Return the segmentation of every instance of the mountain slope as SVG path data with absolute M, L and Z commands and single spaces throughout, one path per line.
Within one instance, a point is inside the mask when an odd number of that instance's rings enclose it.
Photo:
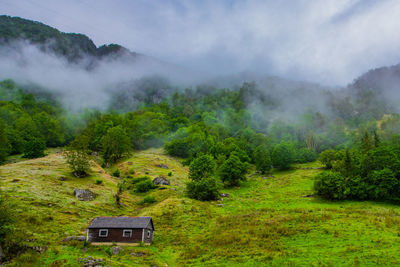
M 160 149 L 152 149 L 134 153 L 131 157 L 107 170 L 111 172 L 118 167 L 123 177 L 127 177 L 133 168 L 135 178 L 147 173 L 151 178 L 172 173 L 170 186 L 163 190 L 155 189 L 146 194 L 124 191 L 122 197 L 123 207 L 117 208 L 113 197 L 121 178 L 110 177 L 98 166 L 92 167 L 92 176 L 83 179 L 72 177 L 60 153 L 53 153 L 43 158 L 0 166 L 0 184 L 13 206 L 18 231 L 23 237 L 23 244 L 30 246 L 48 246 L 48 250 L 41 254 L 31 250 L 12 261 L 17 266 L 55 266 L 80 266 L 78 259 L 90 256 L 104 260 L 113 266 L 216 266 L 237 266 L 290 265 L 294 266 L 315 265 L 335 266 L 342 265 L 399 265 L 400 257 L 396 250 L 396 245 L 400 240 L 398 229 L 400 225 L 400 210 L 398 206 L 385 203 L 348 201 L 338 202 L 325 201 L 315 197 L 303 197 L 312 193 L 313 178 L 320 170 L 308 167 L 320 167 L 317 163 L 298 165 L 296 169 L 283 172 L 275 172 L 271 178 L 253 174 L 239 187 L 222 190 L 230 195 L 218 201 L 202 202 L 186 198 L 183 191 L 188 172 L 177 159 L 164 155 Z M 97 216 L 115 216 L 119 215 L 140 216 L 152 216 L 156 227 L 154 243 L 149 247 L 124 247 L 120 254 L 109 257 L 106 252 L 107 247 L 86 245 L 78 241 L 60 242 L 68 235 L 83 235 L 90 220 Z M 98 195 L 94 201 L 84 202 L 76 200 L 72 193 L 75 188 L 88 188 Z M 155 196 L 157 203 L 144 205 L 138 204 L 147 195 Z M 167 165 L 169 169 L 157 167 L 161 163 Z M 104 185 L 97 185 L 95 180 L 102 180 Z M 58 180 L 62 175 L 66 181 Z

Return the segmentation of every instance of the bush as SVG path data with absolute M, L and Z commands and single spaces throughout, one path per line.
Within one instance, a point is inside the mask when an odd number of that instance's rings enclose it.
M 221 166 L 219 170 L 219 175 L 222 181 L 230 186 L 234 186 L 239 184 L 240 181 L 242 181 L 246 180 L 245 173 L 247 172 L 248 166 L 247 164 L 240 161 L 239 157 L 236 156 L 235 152 L 233 152 L 230 156 Z
M 72 170 L 74 175 L 78 177 L 83 177 L 87 176 L 87 175 L 90 170 L 90 158 L 87 151 L 72 148 L 68 148 L 68 150 L 64 154 L 66 158 L 66 160 Z
M 36 158 L 45 156 L 45 154 L 44 152 L 46 148 L 46 144 L 45 143 L 42 139 L 37 138 L 33 138 L 28 141 L 27 142 L 25 146 L 23 158 Z
M 331 169 L 333 165 L 333 161 L 334 163 L 336 153 L 335 150 L 331 149 L 330 150 L 326 150 L 321 153 L 320 154 L 318 158 L 319 161 L 323 164 L 324 164 L 327 169 Z
M 209 178 L 204 178 L 199 180 L 195 180 L 187 183 L 187 193 L 188 197 L 199 200 L 204 201 L 213 200 L 217 200 L 219 197 L 219 193 L 216 180 L 214 177 L 207 177 Z
M 120 177 L 120 171 L 117 167 L 117 170 L 116 168 L 112 174 L 114 177 Z
M 302 148 L 297 151 L 297 162 L 302 163 L 312 162 L 316 160 L 317 159 L 317 155 L 315 151 L 310 149 L 304 148 Z
M 147 179 L 142 181 L 136 184 L 136 187 L 135 192 L 142 193 L 148 192 L 150 190 L 155 188 L 155 187 L 151 180 L 149 178 Z
M 214 174 L 216 166 L 216 164 L 212 156 L 208 155 L 201 155 L 193 160 L 190 165 L 189 168 L 189 178 L 192 180 L 198 180 L 200 179 L 209 177 Z
M 370 186 L 369 198 L 377 200 L 386 199 L 390 199 L 396 197 L 399 191 L 399 182 L 396 178 L 393 172 L 387 168 L 382 169 L 384 170 L 374 171 L 368 176 L 368 179 Z
M 280 170 L 285 170 L 290 168 L 291 163 L 293 163 L 294 159 L 294 150 L 292 145 L 288 143 L 284 142 L 283 143 L 276 145 L 273 151 L 272 156 L 272 160 L 274 168 L 276 168 Z
M 317 194 L 324 198 L 334 200 L 338 200 L 345 199 L 350 193 L 349 186 L 346 181 L 346 179 L 339 173 L 330 171 L 328 172 L 323 172 L 317 175 L 315 179 L 314 185 L 314 189 Z
M 255 150 L 253 154 L 253 158 L 256 166 L 256 169 L 259 171 L 263 174 L 271 170 L 272 166 L 272 162 L 271 159 L 270 154 L 266 146 L 259 145 Z
M 99 185 L 100 185 L 104 182 L 101 180 L 96 180 L 96 184 Z
M 172 176 L 172 172 L 169 172 L 168 175 L 170 178 Z
M 142 204 L 151 204 L 156 202 L 156 199 L 152 196 L 145 196 L 144 199 L 139 203 Z

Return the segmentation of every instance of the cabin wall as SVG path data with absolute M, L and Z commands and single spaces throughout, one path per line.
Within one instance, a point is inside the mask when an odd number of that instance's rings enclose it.
M 99 237 L 99 230 L 101 229 L 89 229 L 88 236 L 88 240 L 92 242 L 117 242 L 134 243 L 138 243 L 142 241 L 142 237 L 143 231 L 142 229 L 136 229 L 122 228 L 120 229 L 108 229 L 108 235 L 107 237 Z M 132 236 L 130 237 L 123 237 L 123 230 L 132 230 Z M 102 229 L 106 229 L 108 228 L 100 228 Z
M 149 229 L 144 229 L 144 243 L 151 243 L 153 239 L 153 234 L 154 234 L 153 230 Z M 150 233 L 148 237 L 148 232 L 150 232 Z

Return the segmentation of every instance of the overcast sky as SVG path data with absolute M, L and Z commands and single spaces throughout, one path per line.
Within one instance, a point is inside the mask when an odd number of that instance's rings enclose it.
M 4 0 L 0 0 L 0 13 L 39 21 L 65 32 L 75 32 L 87 34 L 98 46 L 105 43 L 118 43 L 134 51 L 156 57 L 162 60 L 215 74 L 227 74 L 243 71 L 253 71 L 303 80 L 314 81 L 330 85 L 345 85 L 362 73 L 372 68 L 400 63 L 400 0 L 266 0 L 262 1 L 230 0 L 181 0 Z

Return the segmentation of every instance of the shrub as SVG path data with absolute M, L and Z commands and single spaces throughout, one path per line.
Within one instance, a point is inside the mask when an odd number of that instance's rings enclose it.
M 331 149 L 330 150 L 326 150 L 321 153 L 320 154 L 318 158 L 319 161 L 323 164 L 324 164 L 327 169 L 331 169 L 333 165 L 333 161 L 334 163 L 336 153 L 335 150 Z
M 214 174 L 216 166 L 216 164 L 212 156 L 208 155 L 201 155 L 193 160 L 190 165 L 189 168 L 189 178 L 193 180 L 198 180 L 200 179 L 209 177 Z
M 276 168 L 280 170 L 285 170 L 290 168 L 291 163 L 293 163 L 294 159 L 294 150 L 292 145 L 288 143 L 284 142 L 283 143 L 276 145 L 273 151 L 272 156 L 272 160 L 274 168 Z
M 116 168 L 112 174 L 114 177 L 120 177 L 120 171 L 117 167 L 117 170 Z
M 390 199 L 395 197 L 399 191 L 399 182 L 396 178 L 393 172 L 389 168 L 385 168 L 378 171 L 374 171 L 368 176 L 368 180 L 371 186 L 370 185 L 369 199 Z
M 317 155 L 315 151 L 310 149 L 304 148 L 302 148 L 297 151 L 297 162 L 302 163 L 312 162 L 316 160 L 317 159 Z
M 85 150 L 75 149 L 71 147 L 64 153 L 66 160 L 72 170 L 74 175 L 78 177 L 83 177 L 87 176 L 87 175 L 90 170 L 90 157 L 88 156 L 88 152 Z
M 314 185 L 314 189 L 317 194 L 324 198 L 334 200 L 338 200 L 345 199 L 350 193 L 349 186 L 346 181 L 346 179 L 339 173 L 330 171 L 328 172 L 323 172 L 317 175 L 315 179 Z
M 36 158 L 45 156 L 44 150 L 46 149 L 46 145 L 44 141 L 42 139 L 36 138 L 31 138 L 26 144 L 24 149 L 24 153 L 23 157 L 26 158 Z
M 139 203 L 142 204 L 151 204 L 156 202 L 156 199 L 152 196 L 145 196 L 144 199 Z
M 100 185 L 104 182 L 101 180 L 96 180 L 96 184 L 99 185 Z
M 247 164 L 240 161 L 239 157 L 236 156 L 234 151 L 230 156 L 221 166 L 219 170 L 219 175 L 222 181 L 223 182 L 231 186 L 233 186 L 238 185 L 240 181 L 245 180 L 246 180 L 245 174 L 247 171 L 248 166 Z
M 207 177 L 209 178 L 204 178 L 199 180 L 195 180 L 187 183 L 187 193 L 188 197 L 199 200 L 204 201 L 213 200 L 217 200 L 219 197 L 219 193 L 217 183 L 215 178 L 213 177 Z
M 155 187 L 151 180 L 149 178 L 147 179 L 142 181 L 136 184 L 136 187 L 135 192 L 142 193 L 148 192 L 150 190 L 155 188 Z
M 270 171 L 272 167 L 272 163 L 271 159 L 270 154 L 266 146 L 260 145 L 255 150 L 253 154 L 253 157 L 256 167 L 257 170 L 264 174 L 269 171 Z
M 169 172 L 168 175 L 170 178 L 172 176 L 172 172 Z

